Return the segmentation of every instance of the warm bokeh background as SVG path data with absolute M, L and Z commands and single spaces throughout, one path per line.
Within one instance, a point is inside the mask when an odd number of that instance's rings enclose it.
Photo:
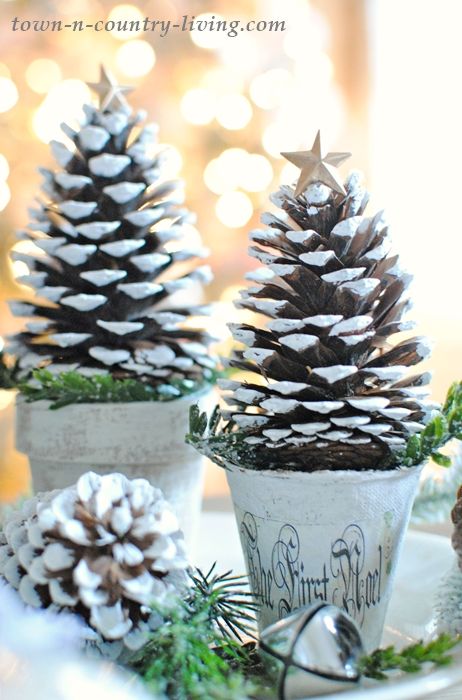
M 395 246 L 414 275 L 415 315 L 421 332 L 435 339 L 433 396 L 441 400 L 451 379 L 459 378 L 462 352 L 460 281 L 462 224 L 459 216 L 462 109 L 459 94 L 462 47 L 458 34 L 462 21 L 462 5 L 452 0 L 424 4 L 418 0 L 170 0 L 120 2 L 101 0 L 0 0 L 0 335 L 5 335 L 17 328 L 5 305 L 5 298 L 28 294 L 14 279 L 26 271 L 22 262 L 9 263 L 8 252 L 14 244 L 14 232 L 28 223 L 27 209 L 38 194 L 37 166 L 53 164 L 47 142 L 59 136 L 59 123 L 75 119 L 90 94 L 84 82 L 97 80 L 99 62 L 104 62 L 122 82 L 137 86 L 129 101 L 136 107 L 144 107 L 160 125 L 161 141 L 172 144 L 171 173 L 181 172 L 186 181 L 188 204 L 198 215 L 198 228 L 211 251 L 216 280 L 209 290 L 209 298 L 221 300 L 220 318 L 232 314 L 230 303 L 251 263 L 246 254 L 246 236 L 268 204 L 268 193 L 295 176 L 296 170 L 279 156 L 280 151 L 310 146 L 319 127 L 330 150 L 352 150 L 353 156 L 342 169 L 359 168 L 365 172 L 372 192 L 371 209 L 386 206 L 394 231 Z M 199 16 L 205 12 L 231 19 L 281 19 L 288 25 L 285 32 L 240 33 L 235 39 L 220 33 L 133 34 L 11 31 L 11 18 L 79 20 L 156 18 L 176 21 L 185 14 Z M 12 394 L 0 392 L 0 499 L 9 500 L 29 487 L 25 459 L 12 450 Z M 221 472 L 211 467 L 206 490 L 210 499 L 220 495 L 224 487 Z

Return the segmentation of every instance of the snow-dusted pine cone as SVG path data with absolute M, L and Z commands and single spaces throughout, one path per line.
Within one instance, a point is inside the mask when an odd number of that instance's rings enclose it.
M 118 642 L 121 648 L 135 649 L 142 645 L 157 616 L 151 613 L 150 606 L 153 602 L 161 602 L 169 592 L 185 590 L 187 564 L 182 536 L 176 517 L 160 492 L 143 479 L 129 480 L 121 474 L 99 476 L 91 471 L 80 478 L 75 486 L 41 495 L 29 501 L 5 523 L 0 539 L 0 575 L 17 591 L 24 602 L 36 608 L 67 609 L 82 617 L 92 632 L 89 640 Z
M 185 228 L 194 218 L 180 206 L 184 197 L 182 181 L 167 181 L 162 173 L 166 155 L 157 144 L 157 125 L 137 126 L 145 115 L 141 111 L 132 116 L 130 108 L 116 99 L 104 110 L 85 104 L 86 121 L 78 131 L 63 124 L 63 130 L 74 145 L 51 141 L 51 149 L 62 171 L 43 170 L 45 200 L 33 211 L 29 230 L 20 232 L 19 238 L 34 242 L 36 252 L 32 255 L 15 252 L 12 258 L 26 262 L 32 272 L 18 280 L 34 289 L 37 300 L 30 303 L 12 302 L 13 315 L 29 317 L 25 330 L 13 339 L 8 350 L 20 358 L 20 366 L 24 371 L 45 366 L 54 373 L 74 369 L 86 374 L 111 372 L 117 378 L 135 377 L 151 385 L 167 383 L 173 379 L 203 380 L 215 363 L 207 356 L 208 335 L 191 324 L 190 318 L 206 312 L 206 308 L 179 303 L 169 297 L 176 292 L 209 282 L 211 275 L 209 265 L 197 265 L 197 260 L 209 254 L 202 246 L 184 247 Z
M 458 635 L 462 634 L 462 486 L 460 486 L 457 493 L 457 499 L 455 504 L 451 513 L 451 517 L 454 527 L 451 541 L 456 556 L 456 560 L 451 568 L 443 578 L 442 582 L 437 592 L 435 604 L 435 610 L 438 632 L 443 633 L 448 633 L 452 635 Z
M 454 525 L 454 528 L 451 540 L 454 549 L 457 556 L 458 566 L 462 572 L 462 486 L 460 486 L 457 493 L 457 499 L 451 513 L 451 518 Z
M 346 197 L 319 183 L 314 183 L 297 198 L 292 187 L 284 186 L 271 199 L 284 215 L 263 214 L 262 220 L 266 228 L 252 232 L 251 239 L 256 243 L 249 252 L 265 266 L 248 275 L 257 285 L 243 291 L 238 305 L 268 316 L 270 320 L 264 328 L 246 324 L 234 324 L 231 329 L 235 339 L 248 347 L 235 353 L 230 366 L 260 375 L 255 381 L 223 381 L 220 386 L 229 391 L 225 398 L 230 407 L 224 414 L 225 419 L 231 419 L 244 434 L 246 442 L 256 447 L 253 459 L 261 466 L 289 466 L 304 470 L 348 468 L 378 468 L 390 464 L 395 450 L 402 448 L 411 434 L 422 430 L 431 406 L 424 400 L 429 374 L 406 375 L 409 367 L 418 363 L 429 354 L 429 346 L 423 338 L 405 339 L 393 346 L 389 337 L 413 326 L 401 320 L 410 303 L 405 291 L 412 277 L 400 269 L 396 255 L 389 255 L 390 245 L 388 230 L 381 213 L 369 218 L 363 214 L 368 198 L 357 173 L 353 173 L 345 184 Z

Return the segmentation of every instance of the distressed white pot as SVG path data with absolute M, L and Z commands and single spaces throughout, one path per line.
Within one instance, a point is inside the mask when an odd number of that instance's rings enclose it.
M 384 471 L 322 471 L 309 473 L 280 471 L 256 471 L 230 465 L 226 473 L 232 494 L 240 537 L 252 590 L 261 605 L 258 623 L 262 629 L 300 607 L 322 599 L 345 609 L 361 627 L 366 649 L 371 650 L 379 646 L 401 546 L 422 467 Z
M 143 477 L 162 490 L 176 512 L 183 530 L 189 551 L 193 550 L 201 508 L 203 486 L 204 458 L 184 441 L 189 428 L 189 408 L 198 403 L 204 411 L 211 406 L 213 390 L 208 390 L 165 402 L 95 403 L 70 405 L 56 410 L 50 410 L 47 400 L 28 403 L 19 396 L 16 407 L 16 444 L 18 451 L 28 454 L 35 493 L 73 485 L 83 473 L 91 469 L 99 473 L 121 472 L 130 478 Z

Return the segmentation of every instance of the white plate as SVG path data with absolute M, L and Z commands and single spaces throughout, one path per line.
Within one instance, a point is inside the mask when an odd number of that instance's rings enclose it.
M 394 643 L 401 646 L 429 636 L 435 630 L 432 608 L 435 592 L 443 575 L 451 566 L 453 557 L 449 539 L 436 535 L 410 531 L 406 538 L 397 573 L 395 587 L 387 617 L 383 645 Z M 324 700 L 335 697 L 344 700 L 414 700 L 431 696 L 438 700 L 448 697 L 462 698 L 462 688 L 453 695 L 443 692 L 462 681 L 462 649 L 453 652 L 454 660 L 449 666 L 438 668 L 433 667 L 417 674 L 404 674 L 384 682 L 375 683 L 367 680 L 359 689 L 333 695 L 323 696 Z M 245 571 L 237 530 L 233 515 L 228 513 L 204 513 L 201 526 L 200 546 L 196 559 L 198 566 L 207 569 L 216 560 L 220 573 L 230 568 L 237 574 Z

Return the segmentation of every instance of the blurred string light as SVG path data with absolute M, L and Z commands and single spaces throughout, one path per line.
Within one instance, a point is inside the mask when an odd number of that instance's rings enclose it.
M 53 86 L 60 82 L 62 76 L 60 67 L 54 60 L 46 58 L 40 58 L 31 62 L 26 69 L 25 76 L 28 86 L 35 92 L 41 94 L 47 93 Z
M 244 128 L 250 121 L 252 117 L 252 108 L 248 99 L 242 94 L 237 93 L 225 95 L 221 97 L 218 103 L 216 117 L 221 126 L 229 130 L 239 130 Z
M 8 77 L 2 76 L 0 79 L 0 113 L 6 112 L 11 109 L 15 105 L 17 101 L 19 96 L 18 91 L 14 82 Z
M 259 107 L 266 110 L 271 110 L 279 106 L 289 96 L 293 82 L 293 78 L 290 72 L 283 68 L 276 68 L 267 71 L 255 77 L 250 84 L 250 95 L 254 103 Z
M 197 28 L 188 33 L 192 42 L 198 47 L 211 50 L 219 48 L 228 38 L 225 31 L 212 31 L 208 28 L 211 26 L 216 26 L 218 22 L 222 22 L 225 21 L 223 16 L 216 13 L 203 13 L 196 16 L 194 22 L 194 27 L 205 27 L 201 30 Z
M 5 77 L 9 78 L 11 77 L 11 73 L 7 65 L 5 64 L 0 62 L 0 77 Z
M 247 151 L 241 148 L 230 148 L 222 152 L 220 156 L 209 162 L 204 171 L 204 180 L 207 187 L 216 194 L 221 194 L 233 190 L 239 186 L 240 176 L 243 170 L 246 166 L 247 159 L 249 155 Z
M 206 71 L 201 80 L 201 85 L 205 88 L 212 91 L 216 95 L 223 95 L 232 92 L 238 93 L 243 91 L 245 87 L 245 82 L 241 73 L 232 69 L 229 67 L 218 67 Z
M 52 88 L 34 114 L 32 123 L 33 129 L 39 139 L 46 143 L 53 139 L 61 140 L 65 138 L 59 125 L 64 121 L 71 124 L 82 116 L 82 104 L 91 101 L 90 90 L 86 84 L 80 80 L 68 79 L 59 83 Z
M 262 143 L 265 150 L 268 154 L 275 158 L 282 158 L 281 151 L 289 151 L 298 150 L 300 146 L 300 130 L 295 131 L 287 127 L 286 121 L 276 121 L 268 126 L 263 132 Z
M 207 187 L 216 194 L 223 194 L 239 187 L 250 192 L 257 192 L 265 190 L 271 182 L 273 177 L 273 169 L 267 158 L 258 154 L 252 154 L 241 148 L 231 148 L 224 151 L 221 155 L 209 162 L 204 171 L 204 181 Z
M 11 263 L 13 272 L 13 275 L 16 279 L 25 275 L 30 274 L 30 269 L 24 261 L 18 260 Z
M 180 108 L 183 116 L 189 123 L 197 125 L 205 125 L 210 123 L 215 117 L 217 103 L 216 98 L 211 91 L 204 88 L 198 88 L 187 91 L 184 95 L 181 101 Z
M 180 174 L 183 166 L 183 160 L 179 150 L 169 144 L 162 152 L 162 174 L 166 179 L 175 178 Z
M 271 182 L 273 177 L 273 169 L 268 159 L 261 155 L 257 154 L 249 154 L 247 160 L 245 169 L 242 171 L 239 184 L 244 189 L 250 192 L 259 192 L 265 190 Z
M 140 9 L 133 5 L 129 4 L 121 4 L 114 7 L 108 15 L 108 21 L 112 21 L 116 23 L 132 22 L 143 22 L 145 16 Z M 126 41 L 134 38 L 142 33 L 141 24 L 139 30 L 134 29 L 131 31 L 118 30 L 117 27 L 110 32 L 113 37 L 121 41 Z
M 245 32 L 234 38 L 228 38 L 220 49 L 220 57 L 224 65 L 228 68 L 237 72 L 248 80 L 258 71 L 261 65 L 262 55 L 262 47 L 255 38 L 255 33 Z
M 226 226 L 230 228 L 239 228 L 245 226 L 253 215 L 253 206 L 251 200 L 245 193 L 236 191 L 223 193 L 218 200 L 215 207 L 216 214 L 219 220 Z
M 296 166 L 291 163 L 286 163 L 282 168 L 280 173 L 279 180 L 280 184 L 286 184 L 290 183 L 291 184 L 295 182 L 299 177 L 300 171 Z
M 118 50 L 116 56 L 116 62 L 121 72 L 125 75 L 131 77 L 138 77 L 146 75 L 152 69 L 155 64 L 156 58 L 155 51 L 147 41 L 143 40 L 134 39 L 122 45 Z

